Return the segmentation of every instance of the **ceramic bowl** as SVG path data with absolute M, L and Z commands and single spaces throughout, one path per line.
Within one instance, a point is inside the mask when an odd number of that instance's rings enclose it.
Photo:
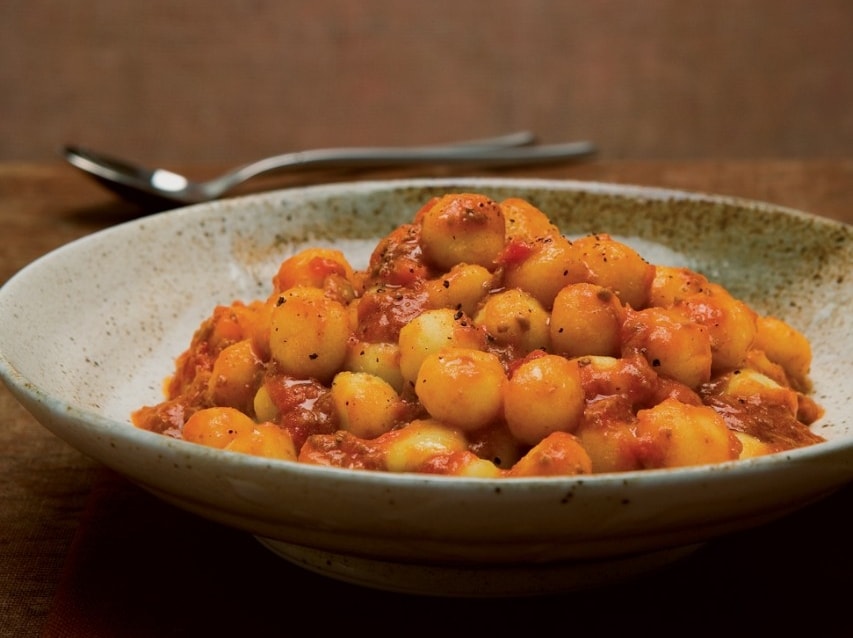
M 277 555 L 334 578 L 378 588 L 424 594 L 498 596 L 550 593 L 614 582 L 660 566 L 721 535 L 763 524 L 823 497 L 853 479 L 853 344 L 853 229 L 849 226 L 769 204 L 667 190 L 564 181 L 496 179 L 434 179 L 340 184 L 285 190 L 190 207 L 125 223 L 63 246 L 21 270 L 0 289 L 0 375 L 17 398 L 44 426 L 75 447 L 176 506 L 256 536 Z M 128 421 L 132 409 L 161 400 L 161 383 L 198 325 L 217 304 L 266 297 L 279 262 L 306 245 L 341 247 L 356 267 L 363 267 L 378 238 L 406 220 L 432 195 L 460 191 L 480 192 L 496 198 L 523 196 L 549 214 L 569 237 L 602 230 L 631 245 L 652 262 L 691 267 L 720 282 L 761 312 L 777 313 L 808 336 L 813 346 L 814 397 L 827 411 L 813 427 L 827 441 L 802 449 L 719 465 L 575 477 L 492 480 L 340 470 L 228 453 L 136 429 Z

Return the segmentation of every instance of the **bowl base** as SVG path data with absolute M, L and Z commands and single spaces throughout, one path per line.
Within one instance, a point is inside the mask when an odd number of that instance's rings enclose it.
M 691 554 L 701 547 L 702 543 L 619 557 L 537 564 L 478 566 L 435 564 L 424 564 L 379 560 L 316 549 L 262 537 L 256 537 L 259 542 L 275 554 L 302 568 L 339 581 L 370 588 L 399 593 L 448 597 L 524 597 L 564 593 L 617 584 L 647 573 L 654 572 Z

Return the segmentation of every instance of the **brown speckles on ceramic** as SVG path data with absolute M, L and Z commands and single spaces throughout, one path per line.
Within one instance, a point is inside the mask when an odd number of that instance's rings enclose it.
M 0 373 L 13 392 L 44 425 L 71 444 L 178 506 L 257 535 L 280 556 L 335 577 L 408 591 L 495 594 L 564 591 L 657 566 L 718 535 L 756 525 L 801 506 L 853 478 L 853 389 L 845 381 L 853 377 L 853 281 L 853 233 L 851 227 L 770 205 L 659 189 L 537 180 L 449 179 L 331 185 L 288 190 L 191 207 L 131 222 L 65 246 L 23 270 L 0 290 Z M 333 245 L 342 249 L 357 268 L 364 265 L 378 238 L 411 217 L 429 197 L 456 191 L 482 192 L 495 198 L 524 197 L 552 216 L 569 236 L 605 231 L 635 245 L 650 262 L 691 266 L 720 282 L 761 311 L 780 315 L 805 332 L 813 344 L 815 397 L 828 411 L 815 426 L 827 442 L 784 454 L 716 466 L 571 478 L 491 480 L 349 471 L 262 459 L 198 446 L 132 428 L 127 417 L 135 407 L 161 399 L 161 382 L 201 321 L 216 304 L 264 297 L 280 260 L 307 245 Z

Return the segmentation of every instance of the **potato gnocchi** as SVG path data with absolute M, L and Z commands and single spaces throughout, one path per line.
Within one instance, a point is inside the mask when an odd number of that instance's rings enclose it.
M 762 315 L 701 274 L 685 268 L 651 264 L 630 247 L 603 232 L 570 240 L 534 205 L 517 197 L 498 202 L 478 193 L 452 193 L 429 200 L 409 221 L 379 240 L 365 269 L 356 271 L 338 249 L 309 248 L 281 262 L 267 299 L 216 306 L 178 358 L 161 403 L 136 409 L 131 420 L 138 427 L 215 448 L 330 467 L 490 478 L 571 475 L 691 466 L 747 458 L 808 445 L 824 440 L 809 429 L 823 411 L 809 396 L 811 354 L 808 339 L 780 318 Z

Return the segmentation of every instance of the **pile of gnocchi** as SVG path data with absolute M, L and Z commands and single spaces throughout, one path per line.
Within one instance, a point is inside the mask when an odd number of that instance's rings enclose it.
M 166 382 L 163 402 L 139 408 L 130 416 L 137 427 L 223 450 L 340 468 L 491 478 L 572 475 L 679 467 L 731 461 L 809 445 L 823 440 L 809 428 L 823 411 L 809 396 L 810 344 L 804 335 L 779 318 L 761 315 L 702 274 L 685 268 L 651 264 L 632 248 L 602 232 L 570 240 L 535 206 L 519 197 L 498 201 L 478 193 L 452 193 L 428 200 L 410 221 L 380 239 L 363 271 L 354 269 L 340 250 L 310 247 L 283 260 L 272 279 L 272 291 L 266 299 L 217 306 L 200 326 Z

